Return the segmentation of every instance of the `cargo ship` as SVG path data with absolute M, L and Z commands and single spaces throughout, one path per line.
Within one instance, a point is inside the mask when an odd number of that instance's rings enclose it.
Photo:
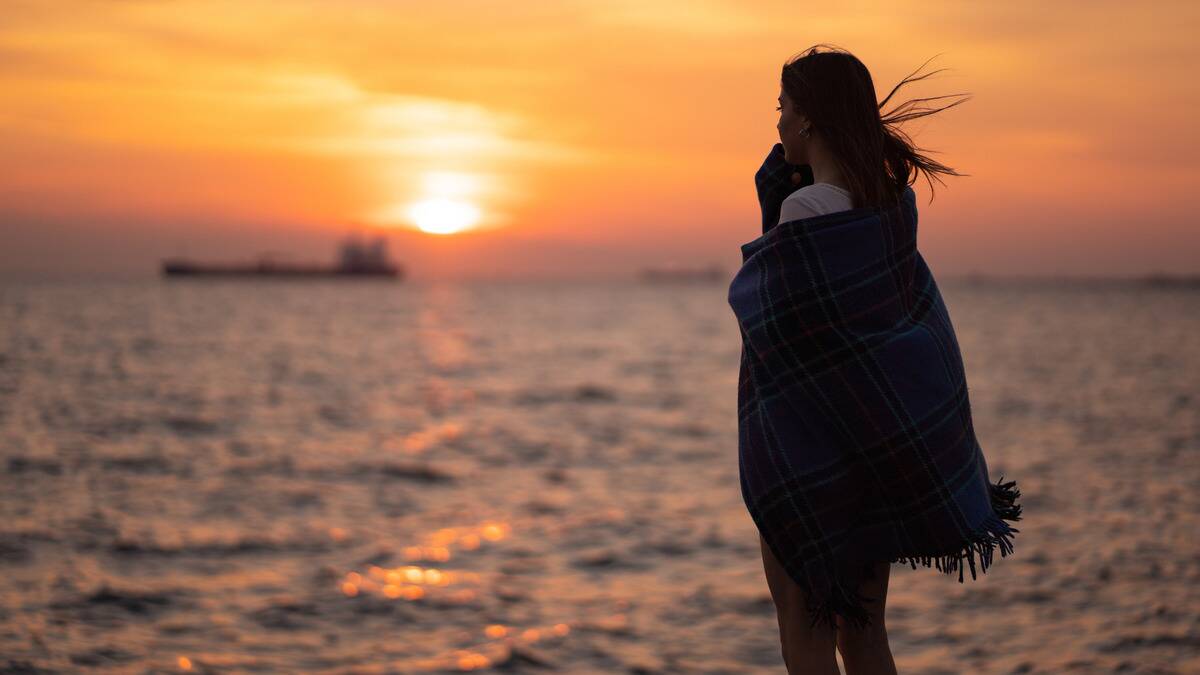
M 162 275 L 172 277 L 261 277 L 286 278 L 371 277 L 380 277 L 398 280 L 403 278 L 405 272 L 402 266 L 389 260 L 386 251 L 386 241 L 382 236 L 368 243 L 364 243 L 354 239 L 348 239 L 341 244 L 339 260 L 333 265 L 305 264 L 280 262 L 264 256 L 250 263 L 203 263 L 181 258 L 170 258 L 162 261 Z

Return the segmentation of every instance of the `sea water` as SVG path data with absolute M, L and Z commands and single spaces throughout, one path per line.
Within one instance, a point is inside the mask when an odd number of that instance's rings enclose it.
M 650 673 L 782 673 L 778 634 L 755 531 L 738 493 L 735 408 L 740 342 L 723 284 L 168 280 L 6 283 L 0 295 L 0 672 L 100 669 L 116 672 L 422 672 L 501 668 L 511 672 Z M 901 673 L 1199 672 L 1200 659 L 1200 291 L 1116 282 L 943 281 L 941 285 L 963 348 L 976 427 L 993 475 L 1018 480 L 1025 515 L 1013 554 L 965 585 L 930 568 L 893 565 L 886 611 L 891 642 Z

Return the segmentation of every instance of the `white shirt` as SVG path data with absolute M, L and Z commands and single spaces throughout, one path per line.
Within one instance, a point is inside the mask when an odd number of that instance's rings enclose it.
M 782 202 L 779 223 L 852 209 L 852 197 L 849 191 L 831 184 L 818 182 L 799 189 L 792 193 Z

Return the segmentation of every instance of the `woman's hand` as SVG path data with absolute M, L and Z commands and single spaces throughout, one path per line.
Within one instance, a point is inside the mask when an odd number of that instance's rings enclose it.
M 775 143 L 755 175 L 756 188 L 762 214 L 764 233 L 777 224 L 783 200 L 794 191 L 813 182 L 810 167 L 790 164 L 784 160 L 784 150 L 781 143 Z

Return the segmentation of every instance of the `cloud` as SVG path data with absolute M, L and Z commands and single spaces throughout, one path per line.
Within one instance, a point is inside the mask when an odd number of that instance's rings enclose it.
M 726 36 L 737 33 L 759 32 L 769 28 L 772 22 L 772 13 L 747 3 L 722 2 L 711 0 L 659 0 L 651 3 L 641 0 L 608 0 L 604 2 L 580 2 L 575 5 L 588 22 L 602 27 L 613 26 L 644 28 L 661 32 L 695 34 L 712 34 Z

